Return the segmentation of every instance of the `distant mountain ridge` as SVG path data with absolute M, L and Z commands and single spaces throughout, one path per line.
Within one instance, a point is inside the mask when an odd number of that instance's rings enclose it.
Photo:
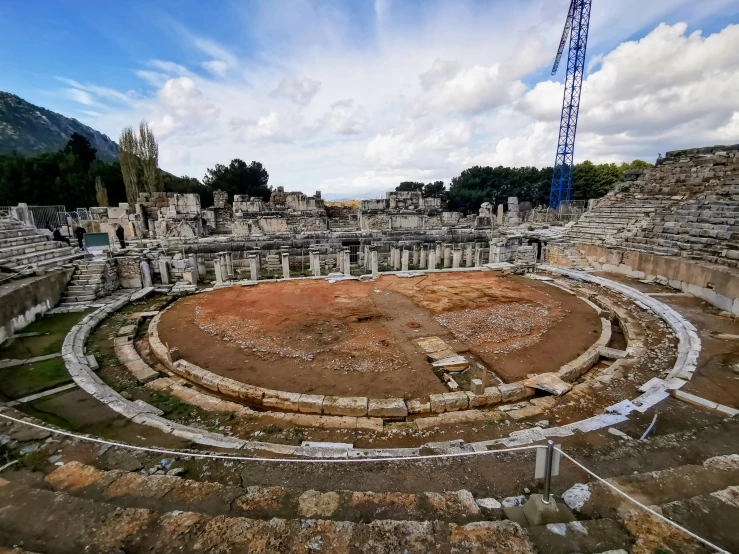
M 76 132 L 86 137 L 97 150 L 98 159 L 110 162 L 118 159 L 118 145 L 107 136 L 76 120 L 29 103 L 13 94 L 0 91 L 0 154 L 8 154 L 14 151 L 21 155 L 33 155 L 45 152 L 60 150 L 65 146 L 72 134 Z

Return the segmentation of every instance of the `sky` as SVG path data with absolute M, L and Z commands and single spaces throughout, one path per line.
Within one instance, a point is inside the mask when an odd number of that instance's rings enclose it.
M 15 93 L 28 101 L 79 120 L 117 140 L 123 127 L 149 121 L 160 142 L 160 167 L 174 174 L 203 178 L 207 168 L 238 158 L 263 162 L 270 175 L 270 184 L 308 193 L 361 197 L 392 189 L 401 181 L 446 181 L 472 165 L 551 166 L 554 161 L 566 66 L 564 59 L 556 76 L 550 75 L 570 0 L 276 0 L 254 1 L 128 0 L 124 2 L 1 0 L 0 11 L 0 90 Z M 660 152 L 687 147 L 739 143 L 739 0 L 594 0 L 574 161 L 600 163 L 655 159 Z

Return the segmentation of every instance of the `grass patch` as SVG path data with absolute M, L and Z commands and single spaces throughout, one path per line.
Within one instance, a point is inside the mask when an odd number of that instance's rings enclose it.
M 70 377 L 65 368 L 63 358 L 54 358 L 54 359 L 3 369 L 0 381 L 0 393 L 11 399 L 17 399 L 58 386 L 71 381 Z
M 60 352 L 65 337 L 69 330 L 81 320 L 90 311 L 61 314 L 45 315 L 18 331 L 18 333 L 39 333 L 38 336 L 13 339 L 9 344 L 0 348 L 0 359 L 25 359 Z

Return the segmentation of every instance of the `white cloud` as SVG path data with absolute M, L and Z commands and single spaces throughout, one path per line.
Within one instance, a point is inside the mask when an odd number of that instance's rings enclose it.
M 186 34 L 179 63 L 168 61 L 155 51 L 151 61 L 131 65 L 137 80 L 126 93 L 64 79 L 64 86 L 88 95 L 99 115 L 86 114 L 86 122 L 115 137 L 123 126 L 148 119 L 161 139 L 162 166 L 169 171 L 201 177 L 207 168 L 237 157 L 262 161 L 270 172 L 270 183 L 293 189 L 343 193 L 391 188 L 403 180 L 447 180 L 472 164 L 552 165 L 562 100 L 562 65 L 558 83 L 548 77 L 569 1 L 523 0 L 515 4 L 467 2 L 435 3 L 409 18 L 412 3 L 375 0 L 374 21 L 364 27 L 345 6 L 295 0 L 289 14 L 276 3 L 260 3 L 242 15 L 249 44 L 221 44 Z M 623 0 L 632 15 L 625 19 L 617 5 L 604 4 L 593 11 L 587 75 L 584 87 L 575 160 L 618 161 L 640 156 L 652 160 L 658 151 L 721 142 L 739 142 L 739 114 L 734 97 L 739 86 L 739 31 L 732 25 L 708 37 L 694 31 L 696 24 L 659 25 L 679 13 L 696 19 L 726 9 L 726 0 L 664 0 L 652 3 Z M 642 40 L 621 42 L 636 35 Z
M 270 98 L 284 98 L 298 105 L 302 106 L 309 103 L 321 89 L 321 82 L 317 80 L 306 78 L 301 79 L 293 77 L 288 77 L 280 80 L 279 84 L 270 94 Z
M 159 102 L 160 112 L 159 117 L 153 123 L 154 128 L 162 135 L 166 135 L 179 128 L 186 127 L 189 133 L 196 129 L 212 124 L 220 112 L 219 108 L 207 101 L 201 90 L 197 88 L 196 83 L 190 77 L 181 77 L 174 79 L 169 79 L 157 93 L 157 98 Z
M 65 90 L 66 95 L 73 100 L 79 103 L 87 105 L 94 105 L 94 101 L 89 93 L 85 91 L 78 89 L 74 88 L 70 88 Z
M 330 109 L 319 122 L 319 125 L 326 125 L 334 132 L 339 134 L 348 135 L 361 133 L 367 120 L 367 114 L 365 109 L 361 106 L 356 105 L 353 100 L 349 99 L 336 102 L 331 105 Z

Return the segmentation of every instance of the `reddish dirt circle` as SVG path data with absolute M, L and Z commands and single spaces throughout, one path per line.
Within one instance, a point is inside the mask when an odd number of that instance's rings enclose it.
M 169 347 L 177 346 L 183 358 L 211 371 L 253 385 L 293 392 L 348 396 L 391 397 L 422 397 L 447 390 L 414 340 L 428 336 L 439 336 L 457 351 L 472 358 L 471 367 L 458 379 L 467 383 L 471 377 L 481 377 L 486 385 L 519 380 L 528 374 L 552 371 L 578 356 L 600 336 L 600 321 L 594 310 L 575 296 L 539 281 L 518 277 L 503 277 L 487 272 L 429 274 L 419 278 L 382 277 L 373 282 L 348 281 L 331 284 L 324 280 L 300 280 L 261 284 L 255 287 L 232 287 L 188 297 L 178 301 L 160 318 L 159 335 Z

